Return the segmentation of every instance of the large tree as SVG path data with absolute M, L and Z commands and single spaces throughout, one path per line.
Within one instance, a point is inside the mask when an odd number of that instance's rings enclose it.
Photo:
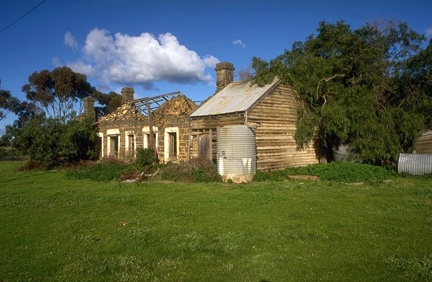
M 96 90 L 95 92 L 94 90 L 93 96 L 96 100 L 100 106 L 94 107 L 97 112 L 99 116 L 105 115 L 114 111 L 118 108 L 121 104 L 122 99 L 120 95 L 112 91 L 107 94 L 105 94 Z
M 0 121 L 6 118 L 7 114 L 11 112 L 14 113 L 18 111 L 20 103 L 21 103 L 19 99 L 11 95 L 10 91 L 6 90 L 0 89 Z
M 45 111 L 46 115 L 55 118 L 63 118 L 78 110 L 79 112 L 82 108 L 83 98 L 89 96 L 93 93 L 94 89 L 87 81 L 87 79 L 85 75 L 73 72 L 69 67 L 58 67 L 51 71 L 47 70 L 43 70 L 39 72 L 34 72 L 28 79 L 29 83 L 22 86 L 22 91 L 26 94 L 26 98 Z
M 425 94 L 425 85 L 406 91 L 413 79 L 413 73 L 420 71 L 423 62 L 421 48 L 424 37 L 412 30 L 404 23 L 397 24 L 389 23 L 383 26 L 368 24 L 354 31 L 343 20 L 333 24 L 320 22 L 316 35 L 310 35 L 305 42 L 295 42 L 291 49 L 268 62 L 258 58 L 253 58 L 252 65 L 255 71 L 257 83 L 261 85 L 268 83 L 274 76 L 278 76 L 283 82 L 291 84 L 299 91 L 304 102 L 303 107 L 299 111 L 297 125 L 298 129 L 295 138 L 300 147 L 315 137 L 322 141 L 331 159 L 331 150 L 343 144 L 349 144 L 352 155 L 368 163 L 381 163 L 394 160 L 401 151 L 410 149 L 414 141 L 427 124 L 427 109 L 426 105 L 430 105 L 430 95 Z M 409 69 L 410 61 L 418 67 Z

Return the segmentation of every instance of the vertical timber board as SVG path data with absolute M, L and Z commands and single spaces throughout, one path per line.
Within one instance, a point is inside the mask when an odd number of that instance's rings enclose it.
M 317 158 L 315 152 L 309 148 L 304 150 L 297 148 L 294 137 L 296 130 L 297 111 L 300 106 L 298 95 L 294 89 L 286 85 L 280 84 L 249 112 L 248 122 L 252 124 L 257 124 L 256 136 L 257 156 L 257 170 L 280 169 L 293 166 L 300 166 L 315 163 L 317 163 Z
M 200 158 L 212 160 L 212 145 L 211 134 L 202 134 L 198 136 L 198 158 Z

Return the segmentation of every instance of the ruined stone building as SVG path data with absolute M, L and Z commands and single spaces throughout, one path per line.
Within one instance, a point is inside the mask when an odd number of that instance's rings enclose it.
M 156 150 L 159 161 L 164 162 L 172 161 L 176 162 L 188 159 L 189 135 L 189 127 L 188 120 L 189 116 L 196 108 L 195 103 L 179 92 L 176 96 L 162 95 L 154 98 L 147 98 L 134 100 L 134 88 L 122 88 L 122 103 L 120 107 L 113 112 L 98 119 L 96 123 L 100 144 L 100 158 L 108 158 L 110 157 L 129 162 L 135 159 L 137 148 L 152 148 Z

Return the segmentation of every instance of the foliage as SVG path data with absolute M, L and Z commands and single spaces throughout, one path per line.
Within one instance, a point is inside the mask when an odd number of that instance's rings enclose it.
M 68 123 L 61 119 L 47 118 L 43 115 L 38 115 L 27 123 L 22 129 L 18 130 L 13 146 L 22 154 L 28 156 L 31 162 L 45 164 L 48 168 L 56 166 L 63 163 L 69 163 L 94 158 L 96 154 L 95 144 L 96 134 L 92 124 L 94 122 L 89 118 L 85 118 L 79 121 L 71 119 Z
M 246 185 L 228 185 L 224 183 L 178 183 L 154 181 L 132 184 L 66 179 L 63 171 L 16 171 L 23 162 L 0 162 L 1 206 L 0 235 L 0 281 L 286 281 L 291 279 L 301 281 L 359 281 L 430 281 L 432 260 L 431 189 L 430 180 L 418 178 L 398 178 L 390 182 L 377 185 L 365 185 L 355 188 L 338 183 L 289 181 L 280 183 L 270 182 L 250 183 Z
M 164 164 L 158 164 L 155 162 L 148 162 L 153 159 L 153 155 L 142 156 L 144 161 L 140 160 L 132 164 L 127 164 L 120 162 L 115 159 L 105 159 L 101 162 L 94 165 L 78 167 L 67 172 L 68 178 L 81 179 L 87 179 L 95 181 L 128 180 L 141 181 L 143 173 L 152 175 L 146 180 L 163 180 L 179 182 L 220 182 L 221 178 L 216 169 L 216 166 L 210 161 L 202 159 L 195 159 L 177 164 L 172 163 Z M 147 154 L 152 151 L 143 149 L 141 152 Z
M 409 152 L 421 132 L 431 125 L 432 115 L 431 111 L 432 99 L 430 82 L 431 76 L 432 40 L 426 50 L 421 49 L 424 37 L 409 29 L 406 23 L 395 24 L 390 22 L 385 26 L 368 24 L 354 31 L 343 20 L 333 24 L 322 22 L 318 25 L 317 34 L 309 36 L 305 42 L 295 42 L 292 48 L 268 62 L 256 57 L 251 63 L 256 75 L 256 82 L 260 85 L 267 84 L 277 75 L 284 83 L 293 84 L 303 98 L 304 106 L 298 114 L 296 140 L 300 148 L 316 135 L 329 153 L 333 148 L 343 144 L 349 144 L 351 153 L 366 163 L 379 164 L 395 160 L 401 151 Z
M 8 112 L 14 113 L 17 117 L 14 123 L 6 128 L 6 135 L 10 145 L 16 136 L 18 130 L 24 127 L 27 122 L 39 115 L 44 115 L 51 118 L 65 120 L 74 119 L 76 111 L 81 111 L 83 107 L 83 100 L 85 97 L 92 96 L 97 100 L 98 104 L 95 109 L 100 116 L 111 112 L 121 104 L 121 96 L 112 91 L 108 94 L 104 94 L 98 91 L 87 82 L 86 76 L 72 71 L 67 67 L 59 67 L 51 71 L 47 70 L 36 72 L 29 76 L 29 83 L 24 85 L 22 89 L 26 94 L 27 101 L 21 101 L 11 95 L 9 91 L 4 90 L 0 90 L 0 120 L 3 119 Z
M 217 182 L 221 181 L 221 177 L 217 172 L 217 168 L 213 162 L 209 160 L 197 158 L 178 164 L 169 163 L 160 167 L 160 173 L 155 175 L 154 179 L 174 181 L 185 182 Z
M 70 117 L 75 110 L 75 103 L 80 103 L 80 109 L 82 106 L 83 98 L 91 95 L 94 90 L 88 82 L 85 75 L 73 72 L 69 67 L 58 67 L 51 71 L 47 70 L 43 70 L 39 72 L 34 72 L 28 79 L 29 84 L 25 84 L 22 88 L 22 91 L 26 93 L 27 100 L 37 105 L 40 109 L 44 109 L 46 115 L 55 118 L 63 118 Z
M 9 91 L 1 89 L 0 90 L 0 121 L 7 117 L 5 116 L 10 112 L 16 112 L 18 108 L 20 103 L 19 99 L 11 95 Z
M 316 164 L 303 167 L 288 168 L 283 170 L 264 172 L 259 170 L 254 177 L 254 181 L 282 181 L 287 179 L 289 175 L 307 175 L 318 176 L 320 180 L 339 182 L 347 183 L 364 182 L 372 183 L 381 182 L 395 176 L 395 171 L 382 167 L 350 162 L 332 162 L 328 164 Z
M 9 146 L 7 147 L 0 146 L 0 160 L 5 159 L 16 159 L 21 158 L 21 156 L 15 148 Z
M 100 106 L 94 107 L 97 112 L 99 116 L 102 116 L 110 113 L 116 110 L 121 104 L 121 99 L 122 101 L 121 95 L 118 94 L 114 92 L 111 92 L 107 94 L 105 94 L 99 91 L 95 90 L 92 95 L 97 101 Z
M 136 157 L 135 164 L 141 167 L 143 167 L 156 163 L 158 159 L 155 156 L 153 149 L 149 148 L 138 148 L 136 151 Z
M 11 126 L 13 127 L 12 131 L 22 128 L 26 125 L 25 124 L 38 115 L 43 114 L 44 114 L 42 110 L 35 104 L 32 102 L 24 101 L 19 104 L 19 105 L 15 113 L 18 117 Z M 13 138 L 16 135 L 12 135 Z M 7 132 L 8 128 L 6 128 Z
M 288 178 L 288 174 L 286 170 L 265 171 L 262 170 L 257 170 L 253 178 L 253 181 L 261 182 L 266 181 L 278 181 L 276 182 L 287 180 Z
M 106 182 L 115 180 L 119 180 L 121 174 L 125 172 L 130 170 L 131 168 L 130 166 L 120 162 L 104 161 L 88 167 L 84 166 L 77 169 L 72 169 L 67 171 L 66 176 L 69 179 L 86 179 L 94 181 L 101 181 Z
M 351 162 L 332 162 L 328 164 L 322 164 L 310 165 L 305 167 L 291 168 L 286 171 L 290 174 L 298 174 L 313 175 L 318 176 L 322 180 L 348 183 L 363 182 L 381 182 L 394 176 L 395 176 L 395 172 L 382 167 L 370 165 Z

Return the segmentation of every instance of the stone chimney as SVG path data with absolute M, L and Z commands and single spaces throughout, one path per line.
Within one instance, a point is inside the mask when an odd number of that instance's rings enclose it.
M 122 104 L 125 103 L 130 102 L 130 101 L 134 100 L 134 88 L 130 87 L 124 87 L 121 92 L 122 96 Z
M 217 64 L 215 69 L 216 71 L 216 80 L 217 92 L 221 90 L 226 86 L 232 82 L 234 81 L 234 71 L 235 69 L 233 64 L 228 62 L 222 62 Z
M 96 114 L 94 106 L 95 100 L 95 98 L 91 97 L 84 97 L 84 113 L 85 115 L 90 117 L 94 119 L 96 118 Z

